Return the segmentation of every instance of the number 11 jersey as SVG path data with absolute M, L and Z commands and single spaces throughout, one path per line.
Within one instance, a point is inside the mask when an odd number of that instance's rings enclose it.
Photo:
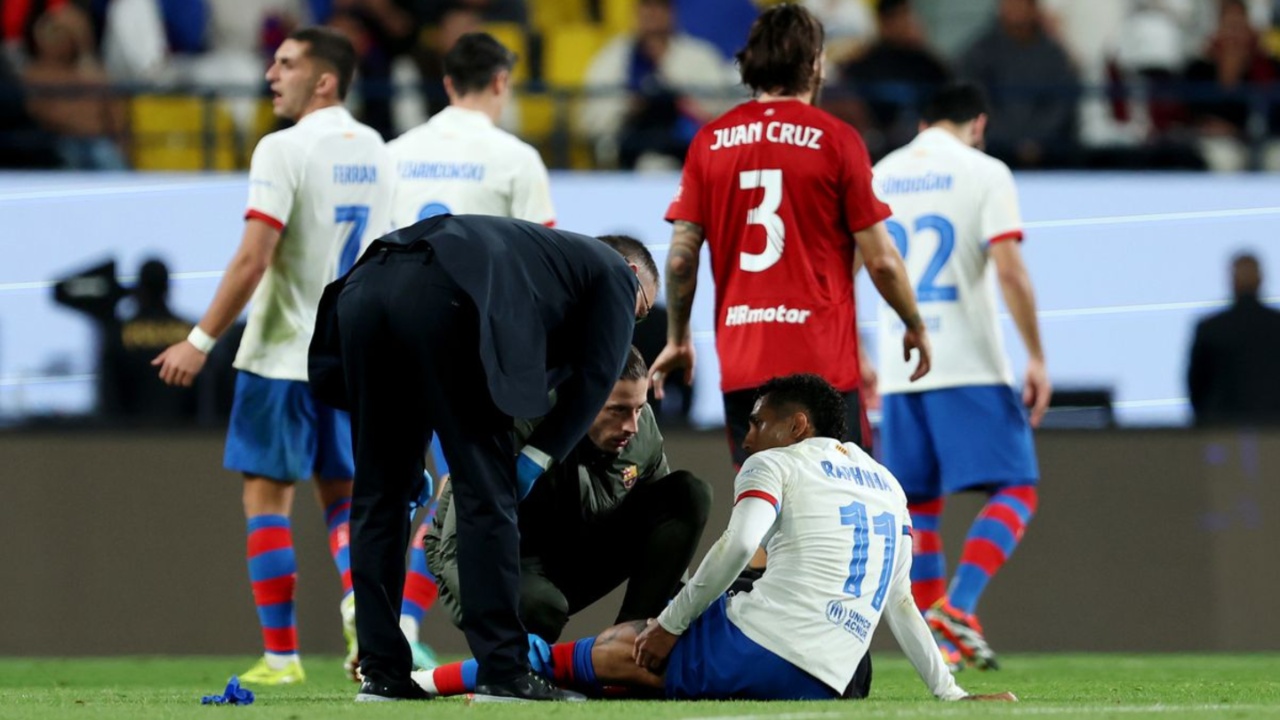
M 772 377 L 802 372 L 817 373 L 842 392 L 859 388 L 856 321 L 851 270 L 855 246 L 852 235 L 890 217 L 890 209 L 873 194 L 871 162 L 862 139 L 850 126 L 823 111 L 796 100 L 745 102 L 699 130 L 688 151 L 681 181 L 665 218 L 669 221 L 687 221 L 701 226 L 709 247 L 715 290 L 716 335 L 723 393 L 757 387 Z

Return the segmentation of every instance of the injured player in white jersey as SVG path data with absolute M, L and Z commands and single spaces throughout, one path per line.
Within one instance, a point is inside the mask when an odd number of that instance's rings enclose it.
M 794 375 L 772 380 L 760 387 L 744 445 L 750 456 L 735 480 L 735 502 L 729 525 L 691 579 L 657 619 L 617 625 L 594 637 L 556 645 L 540 653 L 536 665 L 557 684 L 597 696 L 662 696 L 674 699 L 731 699 L 788 700 L 840 698 L 867 649 L 882 616 L 931 693 L 940 700 L 1017 700 L 1013 693 L 970 694 L 957 685 L 910 593 L 911 531 L 905 496 L 892 474 L 854 444 L 840 444 L 845 414 L 841 394 L 817 375 Z M 431 694 L 469 693 L 466 662 L 414 675 L 416 680 Z M 769 566 L 750 592 L 724 594 L 759 545 L 769 551 Z

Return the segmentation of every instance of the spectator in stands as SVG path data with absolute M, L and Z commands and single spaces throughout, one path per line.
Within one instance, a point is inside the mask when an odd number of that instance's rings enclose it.
M 717 48 L 725 62 L 731 61 L 744 42 L 755 19 L 760 12 L 754 0 L 716 0 L 712 3 L 705 0 L 674 0 L 674 12 L 679 21 L 679 29 L 688 35 L 709 42 Z M 863 0 L 852 0 L 859 3 Z
M 800 0 L 800 4 L 810 11 L 823 25 L 827 66 L 825 74 L 828 79 L 834 79 L 838 76 L 835 68 L 849 60 L 876 37 L 876 22 L 870 5 L 863 0 Z
M 961 75 L 982 85 L 991 99 L 993 119 L 987 132 L 987 150 L 1015 167 L 1043 167 L 1067 165 L 1075 159 L 1077 76 L 1065 50 L 1044 31 L 1042 14 L 1036 0 L 1001 0 L 997 22 L 969 48 L 961 62 Z
M 58 166 L 61 162 L 54 148 L 54 138 L 38 126 L 27 111 L 27 102 L 22 81 L 7 55 L 0 52 L 0 168 L 46 168 Z
M 137 283 L 131 292 L 135 310 L 124 320 L 112 319 L 105 327 L 99 386 L 99 410 L 105 416 L 120 419 L 193 422 L 196 418 L 198 390 L 155 383 L 155 371 L 150 361 L 166 347 L 187 337 L 195 321 L 176 316 L 168 306 L 169 274 L 167 266 L 159 259 L 149 259 L 141 266 Z
M 1280 424 L 1280 373 L 1276 373 L 1276 362 L 1280 355 L 1280 313 L 1261 302 L 1262 273 L 1258 257 L 1246 253 L 1235 256 L 1232 263 L 1232 281 L 1234 300 L 1229 308 L 1200 322 L 1196 329 L 1189 362 L 1187 380 L 1190 399 L 1198 425 Z
M 1201 150 L 1210 168 L 1221 171 L 1240 171 L 1249 167 L 1248 143 L 1252 133 L 1259 132 L 1275 135 L 1280 129 L 1280 103 L 1268 97 L 1280 81 L 1280 64 L 1266 54 L 1257 33 L 1250 24 L 1247 8 L 1243 0 L 1221 0 L 1218 28 L 1210 39 L 1202 57 L 1188 65 L 1185 74 L 1192 100 L 1187 104 L 1191 119 L 1199 135 Z M 1269 169 L 1280 167 L 1280 154 L 1272 144 L 1263 163 Z
M 89 15 L 74 4 L 67 4 L 47 11 L 37 20 L 33 32 L 34 52 L 22 75 L 28 90 L 27 110 L 40 126 L 57 136 L 56 146 L 65 168 L 81 170 L 125 170 L 128 166 L 117 142 L 125 137 L 127 107 L 123 101 L 113 96 L 106 73 L 97 56 Z
M 592 60 L 586 75 L 586 87 L 591 96 L 583 109 L 582 126 L 596 145 L 597 159 L 607 166 L 616 163 L 624 168 L 679 167 L 693 135 L 706 122 L 727 108 L 726 101 L 737 78 L 714 45 L 678 32 L 671 0 L 638 0 L 635 32 L 612 40 Z
M 877 158 L 905 144 L 918 133 L 918 119 L 914 113 L 903 111 L 920 106 L 933 89 L 950 80 L 951 72 L 929 48 L 920 23 L 909 0 L 881 0 L 877 8 L 878 38 L 866 51 L 840 70 L 844 87 L 853 90 L 865 104 L 865 111 L 857 114 L 864 119 L 858 126 L 873 157 Z
M 174 71 L 173 57 L 191 58 L 206 51 L 210 9 L 203 0 L 106 0 L 95 3 L 95 20 L 101 27 L 101 46 L 105 68 L 115 82 L 163 83 L 169 81 Z
M 332 0 L 331 13 L 316 17 L 317 21 L 342 31 L 352 42 L 358 53 L 357 79 L 353 94 L 359 98 L 359 118 L 375 129 L 387 140 L 399 134 L 393 110 L 396 93 L 395 69 L 398 61 L 408 56 L 416 46 L 420 28 L 427 23 L 426 4 L 421 0 Z M 329 0 L 312 0 L 313 5 L 329 5 Z M 327 9 L 322 8 L 312 13 L 325 13 Z

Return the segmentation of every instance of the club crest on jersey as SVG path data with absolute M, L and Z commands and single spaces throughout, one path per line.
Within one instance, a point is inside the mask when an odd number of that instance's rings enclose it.
M 632 488 L 638 479 L 638 467 L 635 465 L 630 465 L 623 470 L 621 476 L 623 486 L 628 490 Z

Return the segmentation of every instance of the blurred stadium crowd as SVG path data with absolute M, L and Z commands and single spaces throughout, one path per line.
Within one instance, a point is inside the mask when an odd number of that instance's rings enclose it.
M 298 26 L 321 22 L 350 34 L 361 54 L 353 111 L 389 140 L 445 106 L 440 57 L 462 33 L 486 29 L 519 54 L 515 95 L 502 124 L 539 148 L 551 168 L 677 168 L 696 128 L 744 96 L 732 57 L 756 14 L 773 0 L 2 0 L 0 15 L 0 163 L 2 167 L 153 170 L 244 169 L 257 138 L 276 128 L 262 75 L 283 36 Z M 876 159 L 914 136 L 920 93 L 943 80 L 965 76 L 983 84 L 995 102 L 987 149 L 1016 168 L 1280 170 L 1280 1 L 1262 0 L 804 0 L 828 29 L 824 107 L 859 128 Z

